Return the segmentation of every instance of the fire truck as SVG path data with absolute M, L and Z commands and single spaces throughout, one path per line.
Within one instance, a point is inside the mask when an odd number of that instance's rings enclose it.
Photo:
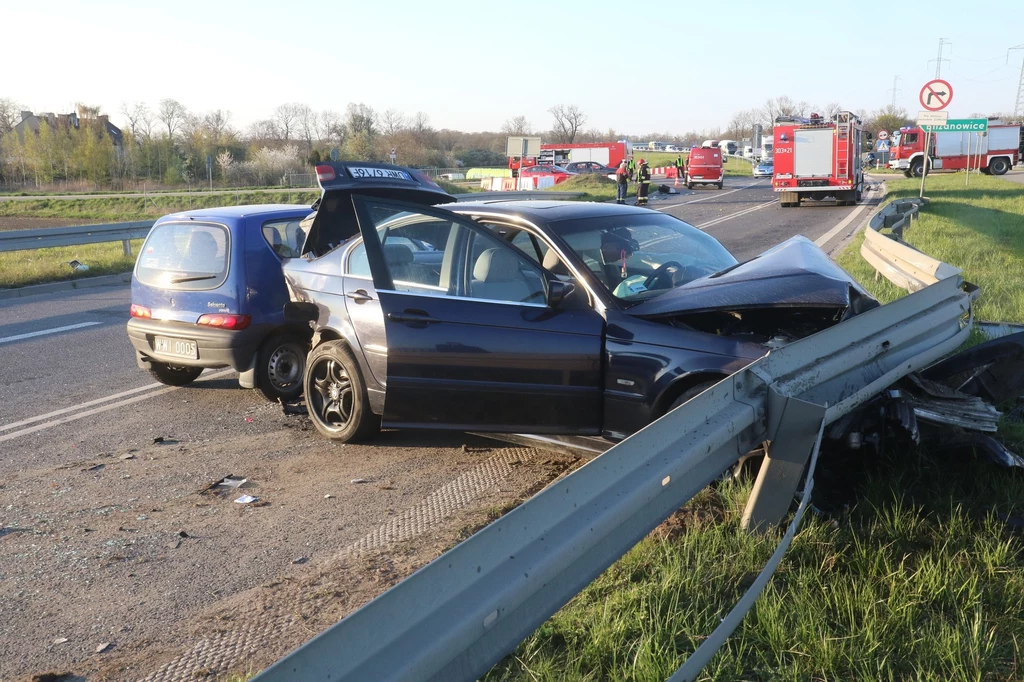
M 834 198 L 838 205 L 851 205 L 861 200 L 864 180 L 861 160 L 862 122 L 853 112 L 840 111 L 830 120 L 813 114 L 808 118 L 783 116 L 776 119 L 774 129 L 774 171 L 772 183 L 774 192 L 780 193 L 780 206 L 785 207 L 798 207 L 802 199 Z
M 985 134 L 968 131 L 941 131 L 932 133 L 929 154 L 929 172 L 936 170 L 952 170 L 979 169 L 985 174 L 1003 175 L 1019 162 L 1024 152 L 1024 131 L 1020 125 L 1010 125 L 998 120 L 990 120 Z M 908 177 L 921 177 L 925 161 L 924 146 L 926 142 L 926 132 L 918 127 L 903 127 L 895 134 L 890 150 L 889 164 L 890 168 L 903 170 Z
M 543 164 L 563 165 L 568 162 L 579 161 L 594 161 L 609 167 L 615 167 L 624 159 L 632 155 L 633 148 L 631 143 L 626 141 L 609 143 L 555 144 L 542 144 L 538 163 Z

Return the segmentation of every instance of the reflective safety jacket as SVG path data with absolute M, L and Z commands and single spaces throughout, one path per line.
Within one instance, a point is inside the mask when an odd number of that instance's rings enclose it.
M 638 174 L 638 178 L 639 182 L 646 184 L 651 182 L 651 173 L 648 164 L 644 163 L 639 168 Z

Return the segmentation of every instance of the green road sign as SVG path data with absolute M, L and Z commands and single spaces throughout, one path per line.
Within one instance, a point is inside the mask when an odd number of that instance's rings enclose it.
M 980 118 L 978 119 L 949 119 L 945 125 L 928 126 L 924 126 L 926 131 L 935 132 L 987 132 L 988 127 L 988 123 L 987 119 Z

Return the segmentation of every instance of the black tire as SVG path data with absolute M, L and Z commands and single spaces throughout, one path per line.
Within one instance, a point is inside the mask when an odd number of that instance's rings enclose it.
M 909 170 L 910 176 L 920 178 L 923 174 L 924 170 L 924 163 L 922 159 L 918 158 L 911 162 Z
M 151 361 L 149 370 L 152 376 L 159 382 L 166 385 L 175 386 L 185 386 L 191 383 L 197 379 L 203 371 L 203 367 L 174 366 L 164 363 Z
M 264 397 L 273 402 L 294 400 L 302 394 L 304 377 L 305 363 L 308 352 L 308 344 L 299 336 L 285 332 L 273 335 L 265 341 L 258 352 L 256 369 L 257 379 L 257 388 Z
M 688 190 L 693 190 L 694 186 L 695 185 L 691 182 L 687 182 L 686 186 Z
M 1001 176 L 1008 172 L 1010 165 L 1008 161 L 1003 156 L 992 160 L 989 165 L 989 170 L 992 175 Z
M 304 384 L 308 413 L 316 429 L 328 439 L 341 442 L 351 442 L 367 438 L 379 423 L 369 406 L 365 385 L 356 361 L 343 341 L 328 341 L 312 349 L 306 361 Z
M 718 189 L 721 190 L 724 188 L 724 182 L 719 182 L 717 185 Z

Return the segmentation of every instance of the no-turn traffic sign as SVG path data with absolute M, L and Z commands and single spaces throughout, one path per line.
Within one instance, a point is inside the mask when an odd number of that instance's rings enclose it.
M 940 79 L 935 79 L 925 84 L 920 91 L 919 99 L 922 107 L 929 111 L 940 111 L 946 108 L 951 102 L 953 95 L 953 90 L 951 86 L 947 81 Z
M 884 130 L 880 130 L 877 135 L 877 139 L 880 140 L 887 140 L 889 136 L 888 132 Z

